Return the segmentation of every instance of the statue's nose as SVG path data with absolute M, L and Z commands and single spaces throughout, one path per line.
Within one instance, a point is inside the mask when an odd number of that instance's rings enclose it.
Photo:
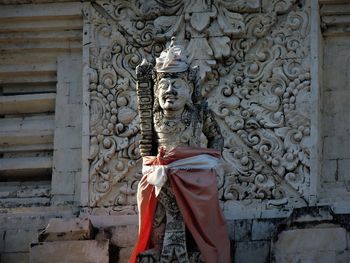
M 167 90 L 168 91 L 172 91 L 174 88 L 173 84 L 169 81 L 168 83 Z

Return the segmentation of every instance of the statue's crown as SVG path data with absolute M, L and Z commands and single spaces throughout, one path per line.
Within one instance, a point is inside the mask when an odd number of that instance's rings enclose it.
M 173 36 L 170 44 L 169 47 L 161 52 L 160 57 L 156 59 L 155 71 L 160 72 L 165 72 L 172 73 L 183 72 L 188 70 L 189 66 L 185 52 L 181 46 L 176 44 L 176 40 Z

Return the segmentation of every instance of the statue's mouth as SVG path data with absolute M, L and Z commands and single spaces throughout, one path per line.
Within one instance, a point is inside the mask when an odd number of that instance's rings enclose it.
M 169 102 L 177 100 L 177 97 L 172 95 L 167 95 L 169 96 L 165 96 L 163 97 L 164 101 L 168 101 Z

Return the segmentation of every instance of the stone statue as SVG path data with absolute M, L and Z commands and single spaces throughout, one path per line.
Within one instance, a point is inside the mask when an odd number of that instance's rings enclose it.
M 230 246 L 226 226 L 218 202 L 215 168 L 223 145 L 223 139 L 212 112 L 208 108 L 207 104 L 201 99 L 200 92 L 196 87 L 196 68 L 190 68 L 182 47 L 173 40 L 156 61 L 155 69 L 145 59 L 137 69 L 137 86 L 141 132 L 140 150 L 143 157 L 143 177 L 139 183 L 138 194 L 139 220 L 140 227 L 139 238 L 130 262 L 230 262 Z M 207 139 L 207 148 L 201 148 L 201 139 L 204 134 Z

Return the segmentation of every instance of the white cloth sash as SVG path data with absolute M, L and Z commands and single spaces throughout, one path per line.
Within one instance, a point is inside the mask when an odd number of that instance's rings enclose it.
M 162 187 L 167 180 L 166 169 L 170 168 L 183 170 L 190 169 L 212 169 L 216 167 L 218 163 L 218 158 L 212 156 L 207 154 L 202 154 L 195 156 L 186 158 L 175 161 L 167 165 L 152 165 L 148 166 L 143 164 L 142 172 L 144 176 L 147 176 L 147 182 L 155 186 L 155 193 L 157 197 Z

